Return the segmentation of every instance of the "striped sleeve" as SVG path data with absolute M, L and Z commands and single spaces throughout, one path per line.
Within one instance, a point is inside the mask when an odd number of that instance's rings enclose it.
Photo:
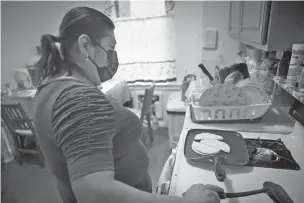
M 114 170 L 114 165 L 112 151 L 112 141 L 115 134 L 115 123 L 116 119 L 114 109 L 105 95 L 96 88 L 86 86 L 82 84 L 77 84 L 72 87 L 66 88 L 59 96 L 53 106 L 52 117 L 53 132 L 55 137 L 56 142 L 61 149 L 66 160 L 71 181 L 92 173 L 104 170 Z

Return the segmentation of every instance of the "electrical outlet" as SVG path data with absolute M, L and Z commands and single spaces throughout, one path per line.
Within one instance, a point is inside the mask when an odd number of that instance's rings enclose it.
M 206 49 L 215 49 L 217 46 L 217 29 L 211 28 L 206 28 L 204 31 L 204 46 L 202 46 Z

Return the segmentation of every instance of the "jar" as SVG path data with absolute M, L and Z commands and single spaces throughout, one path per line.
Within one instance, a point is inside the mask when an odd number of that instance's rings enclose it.
M 300 74 L 298 68 L 299 70 L 299 64 L 304 61 L 304 44 L 294 44 L 292 48 L 292 54 L 289 67 L 287 78 L 287 81 L 291 83 L 291 84 L 295 86 L 298 78 L 298 74 Z

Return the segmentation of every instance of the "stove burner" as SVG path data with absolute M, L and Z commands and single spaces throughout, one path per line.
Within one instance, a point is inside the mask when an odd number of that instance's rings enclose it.
M 252 154 L 253 159 L 261 161 L 267 163 L 274 163 L 279 161 L 280 160 L 280 156 L 276 153 L 273 151 L 269 149 L 263 148 L 256 148 L 252 150 L 253 156 Z
M 291 154 L 290 150 L 288 150 L 284 144 L 281 140 L 282 139 L 274 140 L 266 140 L 258 138 L 259 139 L 245 139 L 249 155 L 249 162 L 245 165 L 248 166 L 261 167 L 272 168 L 283 169 L 296 170 L 300 170 L 300 167 L 293 158 Z

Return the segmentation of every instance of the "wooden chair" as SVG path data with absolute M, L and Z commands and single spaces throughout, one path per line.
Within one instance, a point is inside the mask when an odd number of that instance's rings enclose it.
M 44 158 L 39 146 L 37 142 L 36 136 L 34 132 L 33 120 L 28 117 L 20 103 L 15 104 L 1 104 L 1 109 L 2 113 L 1 116 L 3 120 L 7 126 L 13 137 L 16 145 L 16 160 L 21 164 L 23 164 L 22 156 L 20 155 L 25 154 L 36 155 L 39 160 L 39 165 L 44 169 Z M 31 143 L 26 144 L 27 141 L 33 141 Z
M 146 146 L 146 137 L 148 133 L 149 137 L 149 138 L 152 144 L 154 141 L 154 133 L 152 127 L 152 123 L 151 119 L 152 111 L 153 97 L 155 84 L 153 83 L 149 88 L 145 89 L 145 92 L 141 110 L 139 109 L 131 108 L 127 108 L 130 110 L 138 116 L 143 124 L 145 131 L 143 137 L 143 141 Z M 146 131 L 146 127 L 148 131 L 147 133 Z

